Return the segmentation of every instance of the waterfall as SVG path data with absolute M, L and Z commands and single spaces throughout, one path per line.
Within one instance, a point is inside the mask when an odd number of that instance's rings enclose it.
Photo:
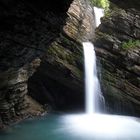
M 100 8 L 94 7 L 95 19 L 95 23 L 97 28 L 100 24 L 101 23 L 100 18 L 104 16 L 104 9 Z
M 84 57 L 85 65 L 85 103 L 86 113 L 94 113 L 98 111 L 99 111 L 99 103 L 100 97 L 103 102 L 104 102 L 104 99 L 101 93 L 101 91 L 99 81 L 97 75 L 96 61 L 96 57 L 95 53 L 94 46 L 91 42 L 83 42 Z M 96 26 L 96 27 L 99 26 L 100 22 L 100 18 L 104 15 L 104 10 L 100 8 L 94 7 L 95 18 Z
M 63 118 L 67 127 L 70 128 L 72 134 L 77 137 L 75 139 L 93 140 L 93 139 L 102 140 L 106 139 L 107 140 L 114 140 L 117 138 L 118 140 L 131 139 L 140 139 L 140 132 L 139 134 L 140 126 L 139 119 L 134 117 L 127 117 L 119 115 L 112 115 L 97 113 L 100 111 L 101 113 L 101 110 L 99 110 L 100 103 L 103 103 L 104 106 L 104 99 L 101 93 L 101 91 L 99 81 L 97 75 L 96 61 L 96 57 L 94 49 L 94 45 L 90 42 L 83 42 L 84 59 L 85 69 L 85 103 L 86 113 L 82 114 L 73 114 L 69 115 L 69 114 Z M 94 8 L 94 10 L 96 18 L 96 25 L 97 27 L 100 23 L 101 9 L 97 8 Z M 78 139 L 77 136 L 81 136 Z
M 86 109 L 86 113 L 95 113 L 97 109 L 98 111 L 99 105 L 99 98 L 101 94 L 101 91 L 99 81 L 97 76 L 96 61 L 96 57 L 93 44 L 90 42 L 83 42 L 84 57 L 85 65 L 85 99 Z

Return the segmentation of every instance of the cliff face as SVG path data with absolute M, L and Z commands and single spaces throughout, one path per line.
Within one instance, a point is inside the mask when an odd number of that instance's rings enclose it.
M 90 39 L 89 36 L 93 37 L 93 21 L 92 10 L 89 4 L 86 0 L 76 1 L 78 0 L 70 0 L 58 2 L 57 0 L 49 1 L 41 0 L 37 1 L 31 0 L 24 0 L 20 1 L 10 0 L 0 0 L 0 24 L 1 22 L 0 31 L 0 82 L 0 123 L 6 123 L 13 120 L 15 118 L 19 118 L 30 114 L 31 112 L 26 110 L 31 106 L 31 102 L 29 96 L 27 96 L 29 88 L 29 94 L 42 104 L 49 104 L 56 108 L 61 108 L 66 105 L 71 105 L 73 100 L 75 103 L 80 99 L 82 103 L 83 99 L 81 95 L 83 91 L 82 70 L 83 66 L 82 63 L 82 50 L 81 43 L 83 40 Z M 33 74 L 37 69 L 37 73 Z M 43 111 L 42 107 L 39 111 Z M 31 77 L 29 81 L 29 77 Z
M 71 1 L 66 2 L 68 5 L 62 9 L 63 4 L 59 4 L 61 10 L 55 9 L 55 5 L 52 11 L 48 8 L 52 8 L 54 6 L 51 3 L 46 9 L 43 7 L 43 1 L 35 1 L 37 2 L 29 1 L 22 1 L 18 2 L 13 0 L 10 1 L 8 0 L 6 1 L 0 1 L 0 24 L 1 22 L 0 31 L 0 118 L 1 122 L 6 123 L 17 117 L 21 117 L 29 113 L 25 111 L 28 107 L 29 109 L 29 104 L 26 99 L 26 96 L 28 92 L 27 85 L 28 78 L 33 74 L 36 69 L 40 64 L 42 55 L 43 56 L 47 48 L 52 42 L 54 40 L 58 37 L 61 30 L 65 22 L 66 16 L 67 18 L 66 12 L 68 8 Z M 44 4 L 48 5 L 48 2 Z
M 0 80 L 0 124 L 9 122 L 16 118 L 19 118 L 27 116 L 31 114 L 36 115 L 44 111 L 43 107 L 30 98 L 32 97 L 40 103 L 47 106 L 49 105 L 56 109 L 65 109 L 78 108 L 84 105 L 83 64 L 82 41 L 93 40 L 94 36 L 94 23 L 93 12 L 88 0 L 60 0 L 62 1 L 54 0 L 22 0 L 17 2 L 16 0 L 1 0 L 0 3 Z M 102 19 L 102 23 L 97 30 L 95 41 L 96 51 L 98 59 L 100 62 L 102 78 L 101 81 L 102 89 L 106 99 L 106 103 L 110 112 L 126 113 L 139 115 L 140 109 L 139 111 L 140 102 L 140 47 L 138 44 L 127 49 L 123 49 L 123 41 L 128 43 L 131 39 L 136 40 L 140 39 L 140 22 L 139 0 L 134 0 L 132 4 L 129 0 L 125 3 L 119 0 L 109 0 L 118 4 L 119 8 L 114 8 L 110 14 Z
M 111 2 L 124 9 L 132 9 L 133 8 L 139 10 L 140 5 L 140 1 L 138 0 L 132 0 L 134 1 L 130 0 L 122 0 L 124 1 L 120 0 L 108 0 Z
M 128 114 L 135 115 L 139 116 L 140 108 L 140 41 L 140 9 L 137 8 L 140 4 L 138 0 L 133 2 L 129 1 L 125 2 L 112 0 L 112 2 L 116 3 L 119 7 L 115 6 L 113 10 L 106 16 L 102 20 L 102 22 L 96 32 L 96 36 L 95 43 L 98 60 L 100 60 L 101 66 L 101 71 L 102 77 L 101 81 L 103 92 L 105 96 L 107 105 L 109 111 L 122 114 Z
M 87 2 L 83 0 L 80 1 L 74 0 L 71 4 L 67 12 L 68 17 L 67 17 L 65 25 L 63 27 L 62 31 L 56 39 L 52 42 L 47 51 L 37 72 L 30 78 L 29 83 L 29 94 L 41 103 L 50 105 L 56 109 L 65 109 L 78 108 L 84 105 L 84 84 L 83 75 L 84 77 L 83 70 L 83 51 L 81 43 L 82 41 L 87 40 L 93 38 L 94 34 L 94 22 L 92 10 L 87 0 Z M 35 87 L 38 87 L 37 91 Z

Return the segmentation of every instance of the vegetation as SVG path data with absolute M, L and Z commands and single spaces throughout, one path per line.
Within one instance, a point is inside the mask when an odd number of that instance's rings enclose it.
M 92 4 L 97 7 L 105 9 L 108 9 L 109 7 L 109 1 L 107 0 L 91 0 Z
M 140 40 L 133 40 L 131 39 L 127 42 L 123 42 L 121 47 L 123 48 L 121 49 L 127 49 L 134 48 L 140 46 Z

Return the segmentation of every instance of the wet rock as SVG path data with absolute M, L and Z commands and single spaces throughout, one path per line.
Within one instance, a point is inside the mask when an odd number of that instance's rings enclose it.
M 129 8 L 128 10 L 129 5 L 125 4 L 125 7 L 121 6 L 125 9 L 117 8 L 115 8 L 110 14 L 109 16 L 105 16 L 102 20 L 101 24 L 97 30 L 96 35 L 95 42 L 97 57 L 101 64 L 101 73 L 102 77 L 101 79 L 102 89 L 106 99 L 107 106 L 108 106 L 110 111 L 114 113 L 131 115 L 135 115 L 139 116 L 140 97 L 140 80 L 139 82 L 140 75 L 140 60 L 139 62 L 140 56 L 140 46 L 134 46 L 130 48 L 123 49 L 122 46 L 124 42 L 128 42 L 131 40 L 135 41 L 140 39 L 140 13 L 139 9 L 135 8 Z M 120 7 L 121 1 L 118 4 Z
M 59 1 L 55 0 L 51 1 L 39 0 L 35 1 L 29 0 L 18 1 L 12 0 L 2 1 L 0 3 L 0 24 L 1 22 L 0 31 L 0 82 L 0 119 L 4 123 L 8 123 L 14 120 L 19 120 L 28 116 L 42 114 L 38 111 L 34 112 L 35 108 L 33 108 L 29 111 L 27 111 L 31 104 L 26 97 L 28 93 L 42 104 L 48 104 L 56 108 L 64 108 L 68 106 L 83 105 L 83 96 L 84 98 L 83 89 L 83 67 L 82 42 L 93 38 L 94 34 L 94 26 L 93 12 L 89 2 L 85 0 L 76 1 L 76 0 Z
M 5 1 L 0 1 L 0 24 L 1 22 L 0 31 L 0 119 L 4 123 L 9 123 L 17 117 L 19 121 L 19 119 L 31 113 L 25 111 L 29 108 L 30 104 L 26 100 L 26 96 L 28 92 L 28 80 L 31 75 L 35 72 L 37 68 L 40 64 L 42 56 L 44 55 L 48 47 L 52 42 L 54 40 L 58 37 L 61 30 L 62 30 L 63 24 L 65 24 L 65 18 L 67 17 L 66 12 L 69 5 L 71 1 L 67 1 L 67 4 L 60 2 L 60 6 L 62 11 L 61 10 L 56 13 L 54 13 L 56 6 L 51 10 L 50 7 L 43 7 L 43 1 L 35 1 L 30 0 L 28 1 L 24 0 L 24 1 L 7 0 Z
M 81 0 L 81 1 L 74 0 L 71 4 L 67 12 L 68 17 L 66 18 L 66 22 L 60 35 L 57 39 L 53 41 L 46 52 L 45 56 L 43 58 L 41 65 L 38 70 L 29 80 L 29 94 L 41 103 L 51 105 L 53 109 L 72 110 L 70 109 L 84 108 L 84 81 L 83 76 L 84 78 L 83 67 L 83 56 L 82 41 L 91 40 L 94 36 L 94 19 L 93 10 L 88 1 Z M 35 89 L 36 86 L 39 89 Z

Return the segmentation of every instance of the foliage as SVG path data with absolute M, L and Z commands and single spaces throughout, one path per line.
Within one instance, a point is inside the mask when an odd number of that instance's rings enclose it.
M 107 0 L 91 0 L 92 4 L 97 7 L 105 9 L 108 9 L 109 7 L 109 1 Z
M 125 49 L 134 48 L 140 46 L 140 40 L 133 40 L 131 39 L 127 42 L 123 42 L 121 47 L 123 48 L 121 49 Z

